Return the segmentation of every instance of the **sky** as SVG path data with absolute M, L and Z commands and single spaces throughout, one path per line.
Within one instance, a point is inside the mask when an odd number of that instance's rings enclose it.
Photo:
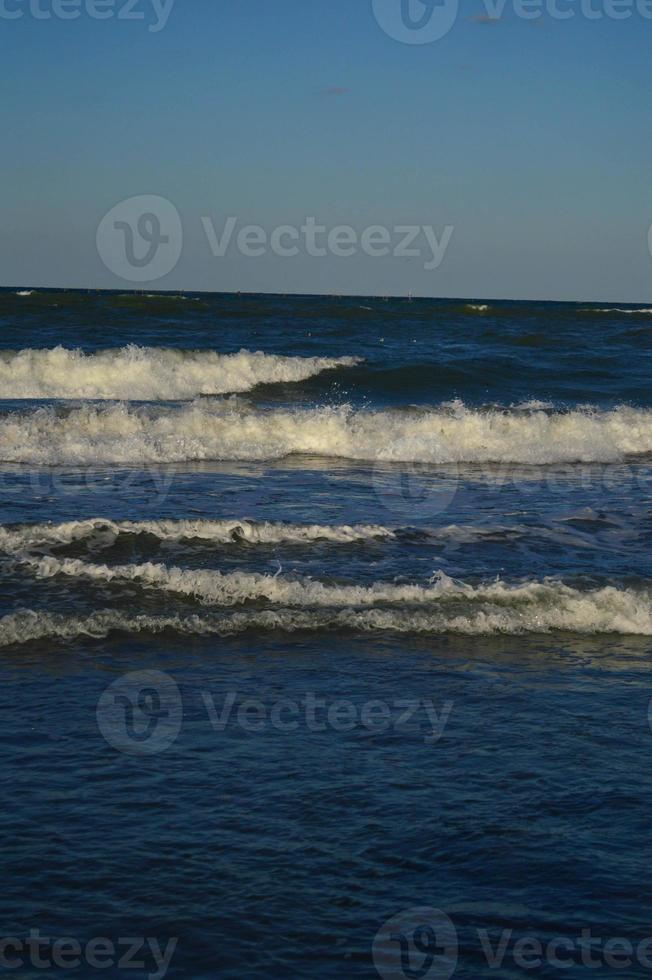
M 450 0 L 213 0 L 0 0 L 0 44 L 4 81 L 0 94 L 2 233 L 0 237 L 0 283 L 6 286 L 171 289 L 228 291 L 615 301 L 652 304 L 652 131 L 649 116 L 652 3 L 641 0 L 582 0 L 555 0 L 540 1 L 540 18 L 524 20 L 521 0 L 499 0 L 500 17 L 488 0 Z M 321 230 L 309 241 L 307 219 Z

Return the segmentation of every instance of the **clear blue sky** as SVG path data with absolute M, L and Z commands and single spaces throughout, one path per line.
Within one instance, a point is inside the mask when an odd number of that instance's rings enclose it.
M 484 5 L 463 0 L 456 23 L 446 36 L 432 44 L 404 45 L 383 33 L 367 0 L 176 0 L 165 28 L 156 33 L 147 30 L 156 20 L 150 0 L 138 0 L 146 21 L 34 19 L 24 1 L 25 17 L 0 21 L 0 47 L 5 82 L 1 94 L 3 145 L 1 280 L 4 285 L 123 287 L 129 285 L 102 265 L 95 246 L 97 224 L 115 203 L 135 195 L 161 195 L 174 203 L 182 218 L 185 244 L 177 267 L 151 287 L 224 290 L 572 299 L 644 302 L 652 300 L 652 261 L 646 240 L 652 217 L 652 128 L 649 116 L 652 22 L 635 13 L 628 21 L 542 18 L 536 24 L 518 19 L 509 0 L 499 23 L 483 23 Z M 328 227 L 414 224 L 456 229 L 440 268 L 427 271 L 419 258 L 275 256 L 247 257 L 232 248 L 223 259 L 212 255 L 200 218 L 210 216 L 218 233 L 229 214 L 242 224 L 299 225 L 311 214 Z M 22 0 L 4 0 L 5 9 L 16 9 Z

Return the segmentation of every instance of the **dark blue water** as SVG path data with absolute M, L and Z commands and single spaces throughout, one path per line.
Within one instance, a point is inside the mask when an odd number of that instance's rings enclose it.
M 650 775 L 652 464 L 651 313 L 641 308 L 571 304 L 208 295 L 168 296 L 2 291 L 0 295 L 0 624 L 4 867 L 2 896 L 5 967 L 26 978 L 44 975 L 25 942 L 36 929 L 45 963 L 64 976 L 397 978 L 642 977 L 652 973 L 652 895 L 647 881 Z

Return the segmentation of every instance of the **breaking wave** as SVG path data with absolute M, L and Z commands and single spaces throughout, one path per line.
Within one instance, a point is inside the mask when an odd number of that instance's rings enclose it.
M 151 563 L 110 566 L 91 564 L 75 559 L 24 556 L 20 559 L 42 579 L 60 575 L 110 583 L 136 583 L 145 589 L 194 598 L 204 605 L 225 607 L 263 601 L 279 606 L 315 609 L 347 609 L 352 613 L 375 608 L 380 616 L 362 621 L 377 629 L 392 628 L 392 623 L 403 623 L 403 629 L 414 628 L 411 608 L 432 608 L 421 629 L 472 633 L 573 631 L 583 633 L 627 633 L 652 635 L 652 596 L 649 589 L 638 590 L 608 586 L 583 591 L 557 580 L 532 581 L 513 585 L 499 580 L 476 586 L 454 580 L 441 571 L 436 572 L 427 585 L 378 582 L 368 585 L 326 583 L 306 578 L 293 578 L 238 571 L 227 573 L 211 570 L 186 569 Z
M 354 606 L 371 606 L 381 603 L 405 603 L 422 604 L 437 600 L 443 594 L 442 583 L 451 582 L 444 575 L 429 585 L 400 585 L 378 582 L 370 586 L 354 585 L 331 585 L 314 580 L 240 571 L 226 573 L 208 569 L 187 569 L 149 562 L 140 564 L 117 565 L 111 566 L 88 563 L 78 559 L 60 559 L 52 556 L 34 557 L 25 555 L 20 558 L 22 563 L 31 567 L 38 577 L 45 578 L 61 575 L 110 583 L 136 583 L 147 589 L 191 597 L 207 605 L 229 606 L 254 601 L 266 601 L 278 605 L 331 607 Z
M 206 614 L 186 616 L 125 615 L 117 611 L 106 610 L 85 616 L 67 616 L 45 612 L 22 611 L 0 618 L 0 647 L 47 638 L 69 640 L 82 636 L 102 638 L 114 631 L 157 633 L 168 630 L 183 634 L 227 636 L 247 631 L 282 631 L 286 632 L 336 630 L 360 632 L 417 633 L 451 633 L 468 635 L 573 633 L 652 635 L 652 597 L 649 592 L 609 586 L 584 592 L 553 580 L 510 586 L 500 582 L 476 587 L 456 582 L 439 573 L 435 584 L 411 595 L 420 595 L 431 607 L 365 608 L 359 600 L 365 595 L 374 601 L 392 594 L 395 601 L 403 590 L 420 588 L 376 584 L 370 588 L 349 587 L 349 591 L 332 587 L 329 594 L 330 608 L 312 609 L 284 608 L 238 612 L 227 615 Z M 357 591 L 357 608 L 349 605 L 351 588 Z M 308 597 L 308 593 L 295 593 L 295 599 Z M 336 608 L 343 602 L 347 608 Z
M 633 315 L 642 314 L 652 314 L 652 308 L 638 308 L 634 309 L 618 308 L 588 308 L 581 310 L 581 312 L 596 313 L 596 314 L 603 313 L 620 313 Z
M 247 520 L 168 520 L 146 521 L 115 521 L 103 518 L 54 524 L 41 524 L 0 527 L 0 550 L 11 553 L 50 546 L 67 545 L 92 539 L 103 547 L 110 546 L 121 534 L 150 535 L 162 541 L 198 540 L 220 544 L 243 542 L 250 544 L 301 544 L 323 540 L 338 544 L 346 544 L 360 541 L 394 537 L 394 532 L 379 525 L 344 525 L 334 526 L 289 524 L 277 522 L 258 522 Z
M 577 408 L 564 412 L 468 408 L 457 402 L 430 409 L 371 411 L 342 407 L 259 410 L 231 398 L 172 407 L 129 406 L 123 404 L 104 406 L 88 405 L 66 411 L 44 408 L 0 416 L 0 461 L 49 465 L 104 464 L 110 463 L 135 465 L 210 460 L 267 461 L 298 454 L 369 461 L 444 463 L 481 462 L 510 462 L 530 464 L 565 462 L 616 462 L 632 455 L 652 453 L 652 410 L 622 407 L 611 410 Z
M 221 354 L 215 351 L 187 351 L 168 348 L 130 346 L 118 349 L 110 349 L 88 354 L 63 347 L 0 352 L 0 392 L 5 399 L 97 399 L 157 401 L 162 400 L 188 400 L 200 395 L 213 395 L 248 391 L 263 383 L 299 382 L 323 371 L 356 365 L 359 361 L 355 358 L 289 357 L 242 350 L 233 354 Z

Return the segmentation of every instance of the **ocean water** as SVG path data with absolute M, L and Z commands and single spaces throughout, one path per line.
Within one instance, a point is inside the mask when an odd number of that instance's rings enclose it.
M 652 974 L 652 890 L 650 886 L 652 575 L 652 308 L 628 305 L 22 290 L 0 290 L 0 695 L 2 706 L 3 938 L 46 937 L 40 951 L 66 977 L 325 978 L 636 977 Z M 34 955 L 11 948 L 20 977 L 43 976 Z M 80 945 L 79 963 L 52 960 L 64 937 Z M 91 950 L 105 940 L 101 969 Z M 129 958 L 129 937 L 143 940 Z

